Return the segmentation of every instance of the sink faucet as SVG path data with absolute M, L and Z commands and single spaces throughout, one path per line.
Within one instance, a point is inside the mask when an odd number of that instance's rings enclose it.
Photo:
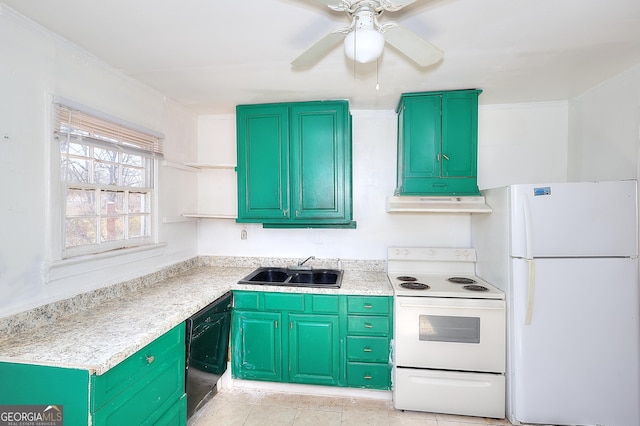
M 310 270 L 313 268 L 309 265 L 303 265 L 310 260 L 315 259 L 315 256 L 311 256 L 302 261 L 300 261 L 295 265 L 292 266 L 288 269 L 295 270 Z
M 300 262 L 299 262 L 297 266 L 300 267 L 304 265 L 307 261 L 315 259 L 315 256 L 310 256 L 304 260 Z

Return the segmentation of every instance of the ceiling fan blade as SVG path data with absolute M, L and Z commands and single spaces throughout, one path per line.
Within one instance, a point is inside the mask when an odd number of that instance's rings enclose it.
M 347 35 L 343 32 L 331 32 L 313 45 L 292 62 L 291 65 L 295 67 L 307 67 L 314 64 L 343 40 Z
M 341 0 L 306 0 L 304 1 L 310 2 L 314 2 L 324 6 L 332 7 L 337 7 L 341 5 L 342 4 Z M 411 1 L 416 1 L 414 0 L 408 0 Z
M 409 5 L 417 1 L 425 1 L 423 0 L 380 0 L 381 5 L 382 4 L 386 4 L 395 9 L 400 9 Z M 321 0 L 317 0 L 315 1 L 319 1 Z
M 423 39 L 413 32 L 405 28 L 395 25 L 387 27 L 383 33 L 386 42 L 388 43 L 422 67 L 426 67 L 440 61 L 445 53 L 429 42 Z

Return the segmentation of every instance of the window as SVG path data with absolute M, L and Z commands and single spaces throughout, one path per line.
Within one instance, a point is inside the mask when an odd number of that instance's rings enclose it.
M 120 120 L 98 113 L 92 113 L 72 107 L 64 103 L 55 103 L 54 139 L 59 143 L 61 191 L 63 199 L 61 203 L 63 209 L 61 233 L 62 257 L 69 257 L 149 244 L 153 242 L 154 228 L 154 187 L 157 158 L 162 156 L 161 137 L 136 129 L 134 125 L 127 126 Z

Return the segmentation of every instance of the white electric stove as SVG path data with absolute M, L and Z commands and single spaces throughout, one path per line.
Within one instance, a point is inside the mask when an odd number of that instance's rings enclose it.
M 504 299 L 504 293 L 494 286 L 475 275 L 476 251 L 471 248 L 406 248 L 394 247 L 388 249 L 387 271 L 396 296 L 417 297 L 435 297 L 481 299 Z
M 472 248 L 393 247 L 388 249 L 387 272 L 394 290 L 394 338 L 393 395 L 395 408 L 400 409 L 499 418 L 505 418 L 505 396 L 506 320 L 504 292 L 475 275 L 476 251 Z

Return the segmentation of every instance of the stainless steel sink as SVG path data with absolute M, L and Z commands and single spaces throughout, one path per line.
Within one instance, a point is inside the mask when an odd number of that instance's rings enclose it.
M 245 277 L 238 281 L 239 284 L 264 285 L 287 286 L 329 288 L 340 288 L 343 275 L 343 270 L 337 269 L 315 269 L 303 270 L 278 267 L 260 267 Z

